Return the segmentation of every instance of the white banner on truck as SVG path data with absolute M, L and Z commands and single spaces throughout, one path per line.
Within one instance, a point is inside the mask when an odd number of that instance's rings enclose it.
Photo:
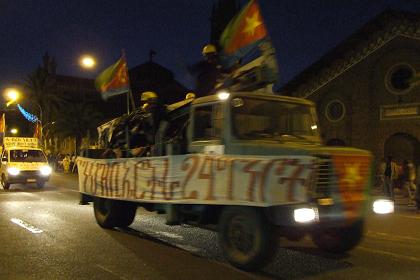
M 244 156 L 222 155 L 188 154 L 184 155 L 122 159 L 100 159 L 78 158 L 79 187 L 80 192 L 96 196 L 125 200 L 174 203 L 209 204 L 244 205 L 267 206 L 289 203 L 305 202 L 308 189 L 311 183 L 314 169 L 314 158 L 309 156 Z

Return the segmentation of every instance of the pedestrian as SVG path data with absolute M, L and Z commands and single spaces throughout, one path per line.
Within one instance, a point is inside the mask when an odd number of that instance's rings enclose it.
M 379 163 L 377 171 L 377 175 L 376 186 L 377 189 L 382 190 L 384 189 L 384 174 L 386 167 L 386 161 L 383 157 Z
M 196 78 L 195 86 L 195 90 L 194 90 L 198 97 L 214 94 L 218 81 L 222 76 L 221 66 L 220 66 L 218 54 L 215 46 L 211 44 L 207 44 L 202 50 L 203 60 L 188 68 L 190 72 Z
M 62 161 L 63 167 L 64 174 L 65 173 L 69 173 L 70 167 L 70 155 L 67 154 Z
M 392 157 L 393 156 L 388 156 L 387 158 L 386 165 L 384 173 L 384 189 L 385 195 L 387 195 L 390 199 L 394 200 L 394 180 L 398 177 L 398 173 L 397 166 L 395 162 Z
M 415 198 L 417 211 L 420 213 L 420 165 L 418 165 L 416 171 L 416 185 Z
M 408 206 L 415 206 L 415 193 L 416 189 L 415 180 L 416 179 L 415 170 L 414 166 L 412 162 L 408 160 L 404 160 L 403 167 L 403 174 L 402 176 L 404 189 L 407 191 L 408 197 Z
M 77 156 L 75 152 L 73 155 L 72 153 L 71 160 L 71 172 L 74 173 L 76 172 L 77 174 Z

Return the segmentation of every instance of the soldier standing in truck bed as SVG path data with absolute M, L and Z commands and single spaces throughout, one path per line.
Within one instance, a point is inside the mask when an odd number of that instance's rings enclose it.
M 190 72 L 195 76 L 196 80 L 195 88 L 194 93 L 195 91 L 198 97 L 209 95 L 214 93 L 218 81 L 221 77 L 221 67 L 219 62 L 218 56 L 215 45 L 209 44 L 203 47 L 202 53 L 204 60 L 197 63 L 189 68 Z
M 150 151 L 151 146 L 155 143 L 155 136 L 160 124 L 161 120 L 165 117 L 166 111 L 166 107 L 159 102 L 158 95 L 154 92 L 148 91 L 142 93 L 141 98 L 142 106 L 139 114 L 134 126 L 130 130 L 130 149 L 133 156 L 143 156 L 147 155 Z

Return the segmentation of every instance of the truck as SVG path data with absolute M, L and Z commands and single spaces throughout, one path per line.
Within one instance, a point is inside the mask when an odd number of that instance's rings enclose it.
M 41 189 L 48 180 L 49 180 L 52 170 L 43 151 L 39 146 L 38 139 L 29 137 L 4 137 L 0 163 L 1 183 L 4 190 L 9 190 L 11 184 L 19 183 L 22 184 L 34 183 Z
M 166 214 L 167 224 L 174 225 L 182 223 L 208 227 L 218 231 L 219 244 L 227 261 L 236 267 L 245 270 L 256 270 L 269 262 L 277 248 L 277 238 L 282 237 L 297 241 L 309 234 L 320 249 L 330 252 L 343 253 L 357 246 L 363 237 L 365 219 L 371 204 L 370 191 L 372 180 L 372 155 L 368 151 L 346 147 L 327 147 L 322 144 L 315 105 L 309 100 L 265 93 L 221 91 L 214 95 L 182 101 L 168 106 L 166 115 L 161 121 L 148 153 L 141 157 L 121 158 L 78 158 L 79 184 L 80 192 L 92 200 L 96 222 L 103 228 L 127 227 L 133 222 L 138 207 Z M 381 200 L 375 206 L 382 213 L 392 212 L 391 201 Z

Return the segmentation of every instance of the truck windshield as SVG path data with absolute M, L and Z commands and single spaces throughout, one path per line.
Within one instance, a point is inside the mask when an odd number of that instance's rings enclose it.
M 304 104 L 281 101 L 254 98 L 240 97 L 232 99 L 233 132 L 236 138 L 257 140 L 261 139 L 268 140 L 283 140 L 286 138 L 301 139 L 319 142 L 319 129 L 316 120 L 316 114 L 314 106 Z
M 42 151 L 38 150 L 31 150 L 18 149 L 14 150 L 10 150 L 10 158 L 11 162 L 45 162 L 47 161 Z

